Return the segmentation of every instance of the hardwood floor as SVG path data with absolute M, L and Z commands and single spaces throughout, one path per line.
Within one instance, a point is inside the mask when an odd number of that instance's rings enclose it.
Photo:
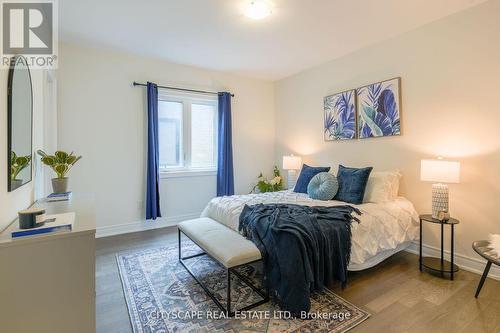
M 375 267 L 361 272 L 351 272 L 348 286 L 344 291 L 335 286 L 332 290 L 352 303 L 369 311 L 373 316 L 349 332 L 357 333 L 362 332 L 500 332 L 500 281 L 487 279 L 478 299 L 473 298 L 480 276 L 461 270 L 452 281 L 418 271 L 418 256 L 402 251 Z M 177 240 L 176 227 L 162 229 L 98 239 L 96 255 L 96 299 L 97 333 L 127 333 L 132 331 L 116 262 L 115 255 L 121 252 L 133 252 L 148 248 L 153 248 L 168 244 L 175 244 Z

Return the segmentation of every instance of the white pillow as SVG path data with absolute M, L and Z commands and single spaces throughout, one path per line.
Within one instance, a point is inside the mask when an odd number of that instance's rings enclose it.
M 397 169 L 398 170 L 393 171 L 394 176 L 393 174 L 392 194 L 392 200 L 396 199 L 398 197 L 399 193 L 400 180 L 402 176 L 401 172 Z
M 369 177 L 365 191 L 363 202 L 381 203 L 393 200 L 397 197 L 399 189 L 399 180 L 401 175 L 398 169 L 394 171 L 372 172 Z

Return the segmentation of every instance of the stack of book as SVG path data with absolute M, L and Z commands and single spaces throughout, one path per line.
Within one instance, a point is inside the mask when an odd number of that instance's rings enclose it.
M 59 232 L 67 231 L 71 231 L 72 229 L 74 217 L 74 213 L 64 213 L 66 214 L 47 215 L 45 221 L 43 225 L 38 227 L 29 229 L 25 229 L 15 228 L 11 233 L 11 238 L 17 238 L 36 235 Z
M 53 193 L 48 196 L 47 199 L 48 202 L 61 201 L 67 201 L 71 199 L 72 193 L 73 192 L 67 192 L 63 193 Z

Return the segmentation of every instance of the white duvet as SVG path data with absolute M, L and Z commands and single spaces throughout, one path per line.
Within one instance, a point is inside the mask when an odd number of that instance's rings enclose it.
M 363 215 L 359 216 L 360 223 L 352 222 L 352 235 L 351 264 L 361 265 L 381 252 L 394 250 L 402 244 L 418 239 L 419 225 L 418 215 L 414 208 L 412 203 L 403 197 L 398 197 L 397 199 L 383 203 L 366 203 L 359 205 L 353 205 L 361 211 Z M 261 203 L 267 204 L 274 203 L 285 203 L 312 206 L 326 206 L 345 205 L 345 202 L 337 201 L 323 201 L 310 199 L 307 194 L 297 193 L 290 191 L 277 192 L 258 194 L 238 195 L 214 198 L 208 204 L 200 216 L 211 218 L 238 232 L 239 216 L 245 204 L 250 205 Z

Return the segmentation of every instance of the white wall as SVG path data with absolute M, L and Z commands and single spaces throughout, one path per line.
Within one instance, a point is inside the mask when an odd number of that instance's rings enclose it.
M 377 170 L 400 168 L 404 175 L 400 192 L 413 201 L 419 213 L 428 213 L 431 207 L 431 184 L 419 181 L 420 160 L 440 155 L 462 162 L 461 183 L 450 185 L 451 196 L 450 205 L 451 214 L 462 221 L 456 228 L 456 252 L 473 258 L 472 241 L 487 238 L 489 233 L 500 233 L 498 208 L 500 204 L 500 116 L 499 103 L 500 81 L 500 0 L 494 0 L 436 22 L 402 36 L 361 50 L 344 57 L 277 82 L 275 86 L 276 120 L 276 162 L 283 154 L 294 153 L 303 156 L 306 162 L 316 165 L 329 165 L 337 167 L 339 163 L 350 166 L 373 166 Z M 323 96 L 397 76 L 402 76 L 402 136 L 337 142 L 323 142 Z M 435 246 L 439 243 L 438 233 L 434 232 L 425 236 L 425 243 Z
M 3 135 L 0 135 L 0 231 L 2 230 L 16 218 L 18 211 L 28 207 L 34 200 L 34 180 L 29 183 L 11 192 L 6 191 L 8 187 L 7 180 L 7 103 L 8 70 L 2 69 L 0 72 L 0 120 L 1 126 L 0 131 Z M 41 69 L 32 70 L 31 73 L 33 89 L 33 125 L 34 129 L 33 136 L 33 151 L 43 147 L 43 134 L 44 88 L 45 74 Z M 33 177 L 36 172 L 33 171 Z
M 272 83 L 141 57 L 119 52 L 85 48 L 62 43 L 59 48 L 58 91 L 58 148 L 75 151 L 84 157 L 72 171 L 70 182 L 71 189 L 75 192 L 94 192 L 97 199 L 97 225 L 104 234 L 121 227 L 123 231 L 129 230 L 127 226 L 144 219 L 146 138 L 146 127 L 145 88 L 132 86 L 133 81 L 145 82 L 149 80 L 159 84 L 218 91 L 230 91 L 236 95 L 232 100 L 235 189 L 236 193 L 247 193 L 262 168 L 267 168 L 271 172 L 274 160 L 274 104 Z M 161 185 L 163 221 L 172 221 L 199 214 L 208 201 L 215 195 L 215 176 L 180 179 L 162 179 Z

